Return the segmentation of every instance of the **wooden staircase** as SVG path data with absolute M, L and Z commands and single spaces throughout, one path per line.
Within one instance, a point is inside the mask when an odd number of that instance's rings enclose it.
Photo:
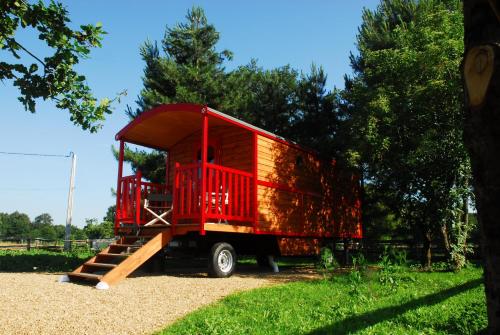
M 97 282 L 96 288 L 101 289 L 106 289 L 124 279 L 135 270 L 168 244 L 172 238 L 171 230 L 164 230 L 153 236 L 125 236 L 121 238 L 115 243 L 110 245 L 94 257 L 87 261 L 79 267 L 60 279 L 61 282 L 83 280 Z

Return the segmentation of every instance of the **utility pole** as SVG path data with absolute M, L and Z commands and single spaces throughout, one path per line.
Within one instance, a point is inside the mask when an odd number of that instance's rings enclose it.
M 67 210 L 66 221 L 65 234 L 64 251 L 70 251 L 71 247 L 71 243 L 70 239 L 71 235 L 71 225 L 72 219 L 73 203 L 73 199 L 74 183 L 76 168 L 76 155 L 71 151 L 70 155 L 72 159 L 71 171 L 68 198 Z

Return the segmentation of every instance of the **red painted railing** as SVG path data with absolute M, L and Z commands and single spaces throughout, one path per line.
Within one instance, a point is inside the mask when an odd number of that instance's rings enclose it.
M 116 191 L 119 196 L 116 213 L 118 219 L 116 223 L 124 223 L 143 224 L 152 219 L 152 215 L 143 209 L 144 199 L 147 199 L 150 194 L 166 194 L 167 190 L 166 185 L 147 182 L 142 181 L 140 170 L 135 175 L 122 177 L 119 183 L 119 190 Z M 156 206 L 164 206 L 167 204 L 161 203 L 157 203 Z
M 253 177 L 251 173 L 218 165 L 207 163 L 206 179 L 205 210 L 205 216 L 208 221 L 216 220 L 237 221 L 252 221 L 254 216 L 253 203 Z M 174 222 L 180 219 L 196 219 L 200 217 L 201 197 L 201 168 L 200 164 L 192 164 L 182 166 L 176 163 L 175 177 L 174 200 L 174 212 L 175 218 Z
M 234 221 L 245 222 L 252 222 L 254 216 L 253 177 L 251 173 L 213 164 L 207 163 L 206 178 L 205 177 L 206 187 L 204 216 L 208 222 Z M 164 194 L 168 192 L 165 184 L 158 184 L 142 181 L 140 171 L 135 175 L 122 177 L 119 183 L 117 209 L 117 228 L 120 223 L 142 225 L 154 218 L 144 209 L 144 199 L 147 199 L 149 194 Z M 172 221 L 174 225 L 181 220 L 189 220 L 193 223 L 200 223 L 201 217 L 201 191 L 202 187 L 201 168 L 200 164 L 193 164 L 183 165 L 175 164 L 175 181 L 173 193 L 173 216 Z M 164 203 L 156 205 L 164 208 Z

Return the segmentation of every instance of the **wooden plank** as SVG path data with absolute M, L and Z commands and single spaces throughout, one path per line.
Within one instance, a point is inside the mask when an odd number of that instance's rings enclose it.
M 206 231 L 224 232 L 239 233 L 249 233 L 247 234 L 253 233 L 253 227 L 247 226 L 241 226 L 224 224 L 212 223 L 205 223 L 204 227 Z
M 101 281 L 109 285 L 114 285 L 125 278 L 170 242 L 172 235 L 170 231 L 165 231 L 158 234 L 139 249 L 102 277 Z

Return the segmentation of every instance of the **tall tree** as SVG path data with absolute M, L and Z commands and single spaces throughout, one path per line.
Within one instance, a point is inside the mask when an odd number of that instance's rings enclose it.
M 144 86 L 137 101 L 138 107 L 135 111 L 128 107 L 127 112 L 128 116 L 133 119 L 144 111 L 160 104 L 186 102 L 192 103 L 207 104 L 215 108 L 220 108 L 224 96 L 222 83 L 225 77 L 223 62 L 232 58 L 232 53 L 226 49 L 220 52 L 216 50 L 216 45 L 219 39 L 219 33 L 213 25 L 209 23 L 202 8 L 194 7 L 186 14 L 186 22 L 177 24 L 173 27 L 167 27 L 161 44 L 164 55 L 161 55 L 157 42 L 146 41 L 140 49 L 141 55 L 146 65 L 144 72 L 143 81 Z M 156 151 L 151 154 L 140 150 L 135 151 L 127 150 L 124 159 L 132 164 L 133 169 L 140 169 L 146 179 L 158 181 L 165 175 L 163 154 Z
M 32 228 L 31 237 L 48 239 L 53 240 L 57 239 L 57 232 L 53 224 L 53 220 L 49 213 L 44 213 L 34 218 L 32 224 Z
M 31 230 L 31 223 L 28 215 L 16 211 L 10 214 L 6 217 L 4 217 L 4 227 L 5 231 L 4 232 L 6 237 L 21 239 L 29 238 Z
M 355 76 L 347 79 L 344 95 L 349 119 L 345 126 L 349 128 L 353 144 L 348 156 L 354 163 L 362 165 L 371 184 L 385 199 L 386 203 L 422 236 L 426 248 L 424 265 L 431 266 L 430 244 L 434 235 L 441 231 L 446 241 L 452 226 L 463 225 L 461 211 L 468 196 L 469 162 L 462 140 L 462 107 L 460 74 L 456 70 L 460 63 L 463 50 L 462 41 L 462 17 L 460 1 L 416 0 L 383 0 L 375 11 L 365 10 L 357 39 L 359 55 L 350 57 Z M 463 259 L 457 258 L 457 266 L 463 265 Z M 457 253 L 464 248 L 454 248 Z
M 466 93 L 465 112 L 465 141 L 471 156 L 479 223 L 481 228 L 481 240 L 484 264 L 484 274 L 488 316 L 489 334 L 500 334 L 500 326 L 500 208 L 497 203 L 500 198 L 500 100 L 500 5 L 498 1 L 476 0 L 464 0 L 465 56 L 463 66 L 464 84 Z
M 0 49 L 11 55 L 12 61 L 0 60 L 0 81 L 9 80 L 20 92 L 19 100 L 29 112 L 35 113 L 37 99 L 50 99 L 55 101 L 57 108 L 69 111 L 71 121 L 85 129 L 95 132 L 101 127 L 106 115 L 112 112 L 110 106 L 112 101 L 107 98 L 97 101 L 86 82 L 86 78 L 75 70 L 75 65 L 89 56 L 91 48 L 101 47 L 101 42 L 104 32 L 100 23 L 83 25 L 76 31 L 67 26 L 70 21 L 67 11 L 62 4 L 51 0 L 47 6 L 42 0 L 34 4 L 21 0 L 5 0 L 0 3 Z M 38 32 L 38 39 L 44 42 L 49 55 L 38 55 L 26 45 L 15 37 L 19 28 L 23 29 L 30 28 Z

